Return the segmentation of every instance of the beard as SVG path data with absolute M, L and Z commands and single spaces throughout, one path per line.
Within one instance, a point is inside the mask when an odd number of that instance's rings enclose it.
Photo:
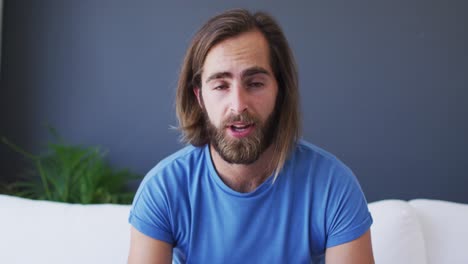
M 204 107 L 203 108 L 205 122 L 207 125 L 207 132 L 210 143 L 217 152 L 218 152 L 222 159 L 231 164 L 239 164 L 248 165 L 258 160 L 261 155 L 272 143 L 275 132 L 274 122 L 275 116 L 272 112 L 268 117 L 264 123 L 258 118 L 246 112 L 239 115 L 231 115 L 222 122 L 219 128 L 212 124 Z M 253 125 L 253 131 L 247 136 L 240 138 L 231 137 L 227 135 L 226 131 L 233 122 L 244 122 Z

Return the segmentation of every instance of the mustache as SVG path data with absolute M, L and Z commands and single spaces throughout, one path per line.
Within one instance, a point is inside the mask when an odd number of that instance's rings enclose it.
M 255 117 L 251 115 L 246 112 L 245 112 L 241 114 L 232 114 L 227 117 L 223 122 L 223 126 L 228 126 L 232 123 L 237 122 L 242 122 L 254 124 L 259 123 L 259 120 Z

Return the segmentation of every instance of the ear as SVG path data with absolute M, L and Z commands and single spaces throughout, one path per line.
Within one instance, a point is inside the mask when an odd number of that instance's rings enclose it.
M 195 87 L 194 86 L 193 91 L 197 99 L 198 103 L 201 108 L 203 108 L 203 105 L 201 101 L 201 89 L 199 87 Z

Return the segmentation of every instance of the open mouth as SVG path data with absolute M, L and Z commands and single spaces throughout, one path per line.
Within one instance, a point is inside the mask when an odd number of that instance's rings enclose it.
M 231 130 L 235 131 L 236 132 L 242 132 L 247 130 L 253 125 L 251 124 L 245 124 L 241 125 L 232 125 L 230 126 Z
M 227 126 L 228 132 L 231 136 L 238 138 L 242 138 L 247 136 L 251 134 L 254 130 L 255 124 L 253 123 L 235 123 Z

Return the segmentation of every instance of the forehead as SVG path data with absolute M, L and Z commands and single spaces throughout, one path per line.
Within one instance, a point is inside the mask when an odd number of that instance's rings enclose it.
M 252 67 L 260 67 L 265 69 L 271 73 L 271 70 L 269 58 L 269 49 L 267 41 L 263 35 L 263 34 L 258 31 L 249 31 L 223 41 L 211 48 L 207 55 L 203 66 L 202 77 L 203 80 L 211 74 L 218 72 L 229 72 L 233 75 L 239 74 L 244 69 Z

